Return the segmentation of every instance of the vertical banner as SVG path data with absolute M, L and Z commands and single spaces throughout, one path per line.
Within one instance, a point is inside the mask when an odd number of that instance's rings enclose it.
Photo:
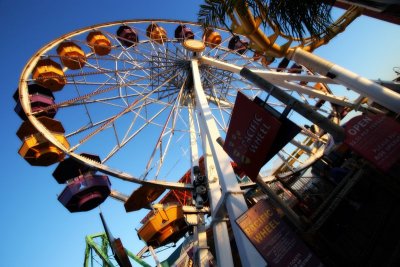
M 270 114 L 262 107 L 261 107 L 249 99 L 243 94 L 239 92 L 237 96 L 225 142 L 223 148 L 227 153 L 244 171 L 253 181 L 255 181 L 260 169 L 265 163 L 265 158 L 275 139 L 281 125 L 280 121 Z
M 289 119 L 285 117 L 279 119 L 281 125 L 278 131 L 278 133 L 275 139 L 264 160 L 264 164 L 268 162 L 271 159 L 290 141 L 301 131 L 301 128 Z M 277 117 L 281 115 L 279 113 L 258 97 L 256 97 L 253 102 L 260 106 L 261 106 L 268 112 L 275 115 L 273 116 Z
M 305 244 L 290 228 L 280 217 L 273 206 L 265 199 L 260 201 L 237 219 L 236 222 L 255 247 L 271 267 L 313 267 L 324 266 L 320 261 Z
M 400 160 L 400 124 L 391 118 L 383 115 L 361 115 L 351 119 L 345 126 L 345 132 L 346 134 L 344 142 L 348 145 L 357 153 L 369 161 L 382 171 L 387 172 Z

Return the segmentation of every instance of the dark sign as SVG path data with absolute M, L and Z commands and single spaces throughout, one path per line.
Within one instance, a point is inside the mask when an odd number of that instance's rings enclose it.
M 239 92 L 237 96 L 225 142 L 223 148 L 228 154 L 245 172 L 253 181 L 256 179 L 260 169 L 265 163 L 265 158 L 273 143 L 280 127 L 281 123 L 274 116 Z
M 302 240 L 298 238 L 294 232 L 289 227 L 279 216 L 275 209 L 266 199 L 260 201 L 237 219 L 236 222 L 255 247 L 267 262 L 268 266 L 277 267 L 290 267 L 294 266 L 311 267 L 324 266 L 319 260 L 309 249 Z
M 400 124 L 393 119 L 382 115 L 360 115 L 350 120 L 345 126 L 346 136 L 344 142 L 352 148 L 357 153 L 375 165 L 376 167 L 385 172 L 389 171 L 394 164 L 400 160 Z
M 264 160 L 264 165 L 271 159 L 291 140 L 301 131 L 301 128 L 286 117 L 282 117 L 280 113 L 274 109 L 261 99 L 257 97 L 253 100 L 257 105 L 261 106 L 268 112 L 276 117 L 281 123 L 278 133 L 273 143 Z

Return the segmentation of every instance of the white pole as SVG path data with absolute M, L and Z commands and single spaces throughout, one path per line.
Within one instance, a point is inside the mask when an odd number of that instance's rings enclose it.
M 195 257 L 197 262 L 197 266 L 202 267 L 209 267 L 208 260 L 208 252 L 206 230 L 204 218 L 204 214 L 197 214 L 197 219 L 198 225 L 194 227 L 194 234 L 197 240 L 197 249 Z M 193 184 L 194 179 L 193 166 L 199 166 L 198 146 L 197 145 L 196 133 L 194 123 L 194 117 L 193 106 L 191 102 L 189 102 L 188 105 L 189 122 L 190 136 L 191 165 L 191 180 Z
M 208 191 L 211 214 L 217 207 L 218 203 L 222 196 L 220 184 L 213 157 L 210 148 L 206 133 L 204 129 L 206 128 L 202 120 L 198 123 L 200 124 L 203 150 L 204 158 L 204 162 L 207 173 L 208 183 Z M 222 267 L 227 267 L 234 266 L 232 255 L 232 253 L 227 225 L 225 218 L 216 218 L 212 217 L 212 227 L 214 239 L 215 249 L 216 251 L 215 256 L 217 260 L 217 266 Z
M 149 246 L 148 248 L 155 262 L 157 267 L 162 267 L 156 254 L 153 248 L 151 247 L 153 246 Z
M 305 66 L 310 69 L 335 81 L 359 93 L 360 94 L 369 98 L 381 105 L 397 113 L 400 113 L 400 94 L 393 91 L 370 80 L 360 76 L 344 68 L 326 60 L 314 54 L 307 52 L 300 48 L 296 48 L 290 55 L 291 59 L 297 63 Z
M 264 266 L 267 264 L 247 238 L 236 223 L 236 219 L 248 209 L 242 192 L 238 183 L 229 158 L 225 152 L 216 141 L 219 136 L 219 132 L 213 117 L 204 92 L 202 87 L 197 59 L 192 59 L 191 64 L 193 77 L 196 105 L 200 113 L 200 118 L 203 122 L 216 167 L 223 196 L 226 199 L 225 206 L 228 213 L 232 229 L 238 249 L 242 265 L 243 266 Z

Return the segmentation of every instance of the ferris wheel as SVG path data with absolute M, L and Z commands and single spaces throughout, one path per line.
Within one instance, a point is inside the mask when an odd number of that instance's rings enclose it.
M 156 20 L 128 20 L 90 26 L 64 35 L 43 47 L 29 60 L 22 73 L 18 90 L 14 96 L 17 103 L 16 110 L 24 121 L 17 133 L 22 142 L 19 154 L 33 166 L 47 166 L 59 163 L 53 174 L 55 180 L 67 184 L 59 198 L 60 202 L 72 212 L 90 210 L 102 203 L 110 194 L 117 199 L 128 200 L 116 189 L 111 189 L 112 178 L 140 184 L 146 187 L 145 193 L 148 202 L 155 201 L 164 189 L 187 191 L 193 190 L 191 179 L 178 181 L 185 173 L 200 164 L 202 156 L 209 181 L 216 177 L 220 177 L 215 186 L 209 186 L 210 210 L 220 210 L 221 191 L 227 202 L 235 203 L 226 207 L 229 218 L 234 219 L 247 209 L 239 182 L 246 182 L 232 161 L 216 141 L 218 137 L 226 138 L 237 95 L 241 94 L 250 100 L 266 105 L 295 123 L 299 129 L 298 133 L 265 164 L 260 173 L 261 178 L 290 175 L 303 170 L 323 154 L 332 138 L 311 121 L 288 107 L 289 105 L 239 74 L 243 67 L 273 83 L 297 101 L 309 107 L 332 124 L 338 124 L 347 112 L 355 108 L 362 108 L 363 97 L 355 93 L 352 100 L 346 94 L 346 89 L 338 86 L 337 82 L 298 64 L 282 68 L 265 56 L 252 48 L 245 36 L 217 28 L 205 30 L 198 24 L 191 21 Z M 236 238 L 242 238 L 244 246 L 248 243 L 238 229 L 234 229 Z M 251 261 L 251 251 L 243 257 Z M 169 236 L 162 240 L 171 241 Z

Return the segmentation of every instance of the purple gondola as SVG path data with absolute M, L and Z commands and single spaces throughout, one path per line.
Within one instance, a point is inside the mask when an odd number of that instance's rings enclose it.
M 139 41 L 139 39 L 136 31 L 132 28 L 128 26 L 124 25 L 123 25 L 119 27 L 117 31 L 117 38 L 121 43 L 122 45 L 126 47 L 130 47 L 136 45 Z
M 82 163 L 71 157 L 69 157 L 58 164 L 58 165 L 52 174 L 56 181 L 61 184 L 67 182 L 67 181 L 84 174 L 91 172 L 93 173 L 94 171 L 91 167 L 83 163 Z M 100 163 L 101 161 L 99 156 L 85 153 L 81 153 L 80 155 L 93 161 Z
M 88 211 L 93 209 L 103 203 L 109 195 L 111 191 L 111 184 L 107 175 L 100 175 L 86 174 L 78 177 L 68 184 L 59 196 L 58 199 L 62 204 L 65 207 L 71 212 L 77 212 Z
M 228 44 L 228 48 L 231 50 L 233 50 L 240 54 L 244 54 L 248 47 L 249 43 L 243 40 L 241 40 L 239 36 L 235 36 L 231 38 Z
M 175 33 L 175 38 L 179 39 L 181 41 L 189 39 L 194 39 L 194 35 L 192 30 L 188 27 L 185 25 L 180 25 L 176 28 Z
M 48 89 L 37 84 L 29 84 L 28 87 L 29 101 L 30 99 L 32 113 L 37 117 L 45 116 L 50 118 L 54 118 L 57 112 L 57 108 L 55 105 L 54 96 L 50 89 Z M 19 97 L 19 90 L 17 89 L 13 96 L 14 100 L 16 101 L 16 105 L 14 110 L 19 116 L 23 121 L 27 120 L 27 117 L 25 113 L 22 108 Z

